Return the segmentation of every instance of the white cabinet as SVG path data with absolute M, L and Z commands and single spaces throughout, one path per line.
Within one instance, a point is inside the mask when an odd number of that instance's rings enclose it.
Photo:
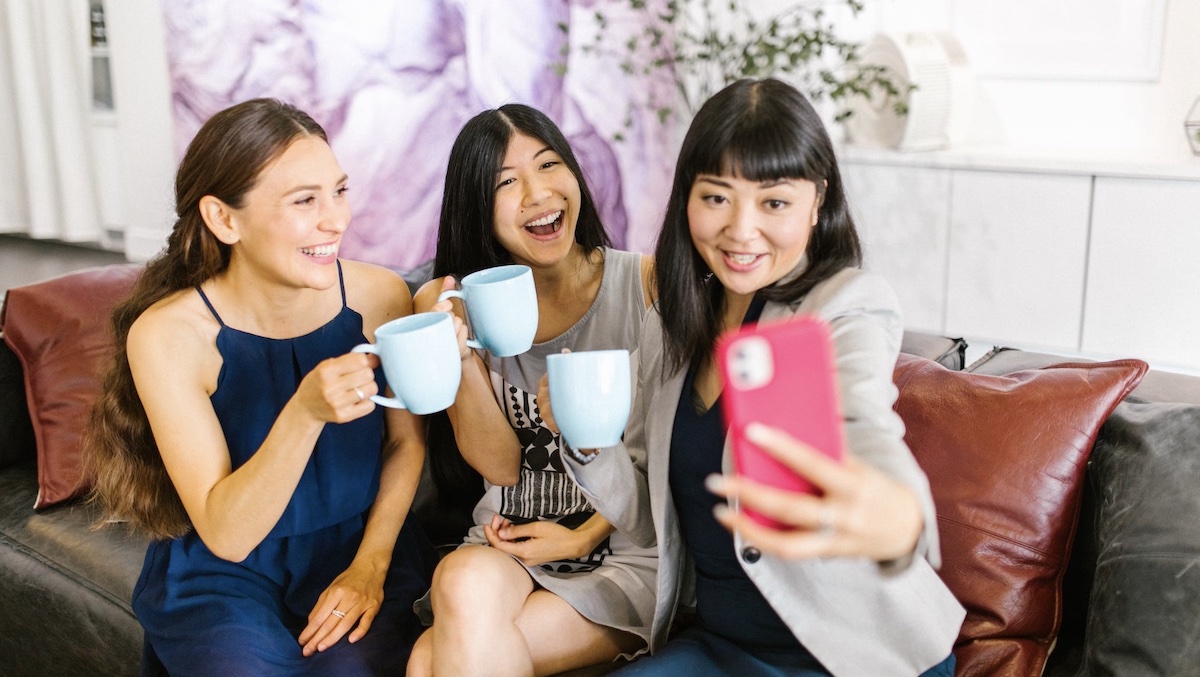
M 906 166 L 844 163 L 842 172 L 850 205 L 863 243 L 866 267 L 882 274 L 898 293 L 907 328 L 1046 349 L 1073 350 L 1079 349 L 1091 189 L 1091 177 Z
M 1043 174 L 958 170 L 953 173 L 950 206 L 950 225 L 945 332 L 957 336 L 971 336 L 997 343 L 1017 341 L 1026 346 L 1062 350 L 1078 350 L 1082 317 L 1082 300 L 1086 265 L 1091 177 Z
M 1200 232 L 1200 182 L 1100 177 L 1096 181 L 1082 343 L 1083 351 L 1133 357 L 1194 368 L 1200 366 Z
M 839 153 L 849 201 L 864 242 L 868 267 L 882 272 L 898 291 L 909 328 L 965 337 L 974 346 L 1002 345 L 1094 358 L 1137 357 L 1163 368 L 1200 372 L 1200 204 L 1200 159 L 1189 155 L 1169 157 L 1039 157 L 1012 150 L 907 154 L 849 149 Z
M 841 168 L 848 201 L 861 238 L 864 252 L 864 267 L 883 275 L 896 291 L 907 327 L 934 333 L 942 333 L 945 314 L 946 286 L 946 258 L 948 243 L 950 170 L 892 166 L 846 165 Z

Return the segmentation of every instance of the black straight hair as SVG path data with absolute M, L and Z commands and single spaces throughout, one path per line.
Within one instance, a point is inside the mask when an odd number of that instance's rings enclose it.
M 543 112 L 524 104 L 508 104 L 476 114 L 464 125 L 451 148 L 444 187 L 433 272 L 434 279 L 449 275 L 459 278 L 482 269 L 512 263 L 512 258 L 495 235 L 494 212 L 496 184 L 511 138 L 518 133 L 540 140 L 560 157 L 579 185 L 581 199 L 574 237 L 587 254 L 611 245 L 590 190 L 570 144 L 556 124 Z M 439 504 L 452 531 L 464 531 L 472 525 L 471 511 L 483 491 L 483 479 L 461 456 L 448 415 L 441 412 L 427 417 L 427 444 L 430 473 L 438 494 Z
M 494 231 L 494 212 L 496 181 L 513 134 L 519 133 L 543 142 L 559 156 L 579 184 L 581 201 L 574 237 L 587 253 L 612 244 L 603 226 L 596 205 L 579 164 L 566 138 L 554 122 L 541 111 L 523 104 L 507 104 L 478 114 L 465 124 L 453 144 L 448 163 L 441 209 L 433 274 L 435 278 L 450 275 L 460 277 L 485 268 L 511 263 L 512 257 L 502 246 Z
M 744 79 L 731 84 L 708 100 L 693 119 L 680 150 L 665 216 L 655 251 L 658 306 L 663 322 L 667 367 L 673 371 L 707 358 L 716 342 L 724 300 L 724 289 L 695 248 L 691 238 L 687 212 L 689 197 L 697 175 L 731 175 L 757 182 L 796 178 L 816 183 L 820 204 L 817 218 L 802 260 L 803 269 L 758 293 L 767 300 L 788 304 L 799 302 L 815 285 L 845 268 L 861 266 L 861 246 L 848 208 L 832 143 L 817 112 L 799 90 L 777 79 Z

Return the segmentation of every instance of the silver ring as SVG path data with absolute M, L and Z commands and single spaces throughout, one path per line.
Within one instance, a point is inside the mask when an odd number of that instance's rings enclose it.
M 355 386 L 354 390 L 358 398 L 359 403 L 365 399 L 365 394 L 360 388 L 356 387 Z
M 818 514 L 818 533 L 824 536 L 832 536 L 836 531 L 834 522 L 835 514 L 834 508 L 827 503 L 823 503 Z
M 346 612 L 335 609 L 331 611 L 331 614 L 341 619 L 345 618 Z

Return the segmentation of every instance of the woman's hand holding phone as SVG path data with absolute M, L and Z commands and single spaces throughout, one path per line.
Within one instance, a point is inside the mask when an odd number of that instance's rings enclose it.
M 867 557 L 881 562 L 905 557 L 912 552 L 923 527 L 922 513 L 917 497 L 909 488 L 880 471 L 848 454 L 838 463 L 780 430 L 756 423 L 745 426 L 745 435 L 755 446 L 810 482 L 824 494 L 819 496 L 771 487 L 744 477 L 709 476 L 707 484 L 711 491 L 779 524 L 779 528 L 767 526 L 722 504 L 715 509 L 716 518 L 728 529 L 740 533 L 744 540 L 766 553 L 788 559 L 845 556 Z
M 718 519 L 761 550 L 787 558 L 866 556 L 882 562 L 911 554 L 923 526 L 919 500 L 906 486 L 846 453 L 833 344 L 826 324 L 816 317 L 804 316 L 781 322 L 743 326 L 720 338 L 716 354 L 723 381 L 722 404 L 730 434 L 736 477 L 710 477 L 710 488 L 724 497 L 737 497 L 738 513 L 719 505 Z
M 723 384 L 721 398 L 724 421 L 729 428 L 734 466 L 738 475 L 774 488 L 793 492 L 820 495 L 820 489 L 762 450 L 745 436 L 748 423 L 757 422 L 779 428 L 834 461 L 840 461 L 844 454 L 845 441 L 832 342 L 827 325 L 817 317 L 803 316 L 788 321 L 746 325 L 723 335 L 716 345 L 716 358 Z M 762 526 L 780 528 L 785 526 L 745 505 L 741 510 Z

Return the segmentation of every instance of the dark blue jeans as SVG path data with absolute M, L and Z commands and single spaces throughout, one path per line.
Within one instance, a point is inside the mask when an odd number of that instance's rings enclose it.
M 684 675 L 691 677 L 725 677 L 732 674 L 741 677 L 826 677 L 831 674 L 813 658 L 786 652 L 749 651 L 719 636 L 697 627 L 685 631 L 671 640 L 655 655 L 641 657 L 615 673 L 622 677 L 639 676 Z M 954 677 L 955 659 L 952 653 L 944 661 L 923 673 L 922 677 Z

